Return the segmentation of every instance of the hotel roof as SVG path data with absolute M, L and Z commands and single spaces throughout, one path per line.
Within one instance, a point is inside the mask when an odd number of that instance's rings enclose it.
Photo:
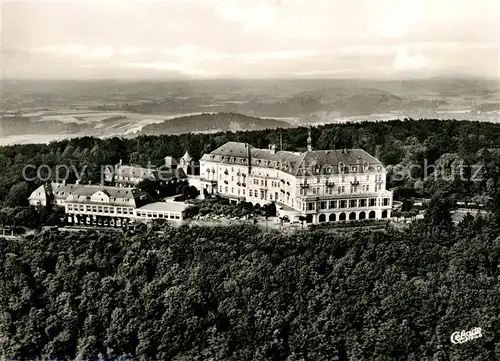
M 233 142 L 229 142 L 208 154 L 203 155 L 202 160 L 223 163 L 243 165 L 248 165 L 248 154 L 250 154 L 250 161 L 252 166 L 265 167 L 278 169 L 294 175 L 308 175 L 322 173 L 343 173 L 356 172 L 356 173 L 373 171 L 377 166 L 381 166 L 381 162 L 377 159 L 361 149 L 323 150 L 316 150 L 299 153 L 300 152 L 279 151 L 275 152 L 270 149 L 260 149 L 244 143 Z M 356 167 L 355 171 L 352 167 Z
M 118 204 L 138 207 L 153 200 L 151 196 L 146 192 L 137 188 L 132 188 L 118 187 L 95 185 L 82 185 L 68 196 L 67 200 L 71 202 L 76 202 L 91 203 L 90 197 L 97 192 L 101 191 L 107 195 L 110 199 L 110 204 Z
M 147 204 L 137 209 L 139 211 L 155 211 L 170 212 L 174 212 L 179 213 L 188 208 L 190 205 L 182 202 L 178 202 L 168 201 L 166 202 L 156 202 Z

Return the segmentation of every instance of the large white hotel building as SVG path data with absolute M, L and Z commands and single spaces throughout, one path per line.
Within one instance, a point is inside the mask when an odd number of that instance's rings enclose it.
M 200 186 L 209 194 L 217 194 L 237 202 L 244 201 L 262 205 L 271 202 L 276 203 L 280 216 L 287 215 L 291 220 L 303 216 L 307 217 L 307 222 L 312 223 L 390 218 L 392 203 L 392 192 L 386 189 L 386 170 L 380 161 L 361 149 L 323 150 L 312 150 L 310 135 L 306 152 L 277 151 L 274 145 L 266 149 L 259 149 L 245 143 L 229 142 L 210 153 L 204 154 L 200 161 Z

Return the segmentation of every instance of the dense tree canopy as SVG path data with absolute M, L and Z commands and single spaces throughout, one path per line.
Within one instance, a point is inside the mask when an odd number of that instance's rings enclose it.
M 490 220 L 467 218 L 455 228 L 442 228 L 429 214 L 429 219 L 404 231 L 388 230 L 338 234 L 319 230 L 286 235 L 246 225 L 236 226 L 164 228 L 160 234 L 152 230 L 141 234 L 94 233 L 46 233 L 13 242 L 0 239 L 0 335 L 0 352 L 9 357 L 62 356 L 133 355 L 143 360 L 402 360 L 500 360 L 500 294 L 497 289 L 500 272 L 500 229 Z M 461 346 L 450 344 L 450 333 L 481 326 L 484 336 Z M 439 203 L 434 213 L 441 212 Z

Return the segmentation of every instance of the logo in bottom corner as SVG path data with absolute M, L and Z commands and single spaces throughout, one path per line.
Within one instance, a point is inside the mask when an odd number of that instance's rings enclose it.
M 450 339 L 453 344 L 461 344 L 478 338 L 482 337 L 482 329 L 478 327 L 474 328 L 469 331 L 462 330 L 461 332 L 456 332 L 452 333 Z

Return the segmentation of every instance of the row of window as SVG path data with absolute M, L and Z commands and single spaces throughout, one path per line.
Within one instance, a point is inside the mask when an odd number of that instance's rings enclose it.
M 146 218 L 150 218 L 169 219 L 175 219 L 179 220 L 181 215 L 177 214 L 167 213 L 155 212 L 151 212 L 137 211 L 137 217 Z
M 241 196 L 239 195 L 245 196 L 247 190 L 243 189 L 238 188 L 236 194 L 235 189 L 233 186 L 231 189 L 231 194 Z M 224 193 L 223 191 L 223 187 L 221 186 L 219 186 L 219 193 L 222 193 L 229 194 L 229 187 L 224 187 Z
M 317 206 L 321 210 L 329 209 L 344 208 L 361 208 L 365 207 L 386 206 L 390 206 L 390 198 L 372 198 L 368 199 L 363 199 L 341 200 L 336 200 L 313 202 L 306 202 L 302 203 L 302 211 L 315 211 Z
M 115 207 L 109 206 L 84 205 L 80 204 L 67 204 L 68 211 L 90 212 L 99 213 L 115 214 Z M 133 215 L 133 208 L 124 208 L 116 207 L 116 213 L 119 214 L 129 215 Z
M 253 179 L 251 184 L 263 186 L 268 186 L 268 181 L 265 179 L 260 179 L 260 183 L 258 179 Z M 281 187 L 281 183 L 277 181 L 271 181 L 271 186 L 274 187 L 279 188 Z M 382 175 L 376 175 L 375 178 L 376 181 L 381 181 L 382 179 Z M 345 176 L 341 176 L 341 183 L 345 183 Z M 315 183 L 320 184 L 321 182 L 321 178 L 317 178 Z M 326 183 L 330 183 L 331 182 L 330 178 L 326 178 Z M 366 177 L 366 181 L 370 181 L 370 177 L 368 174 Z M 307 179 L 304 179 L 303 184 L 308 184 L 308 183 Z M 381 184 L 377 185 L 376 184 L 376 188 L 381 188 Z M 219 177 L 222 181 L 223 176 L 221 173 Z M 357 177 L 354 177 L 354 182 L 358 181 Z M 234 176 L 231 176 L 231 181 L 234 181 Z M 369 191 L 369 185 L 366 185 L 367 188 L 366 191 Z M 282 178 L 281 182 L 286 182 Z M 288 180 L 287 182 L 288 186 L 290 184 Z M 365 187 L 365 185 L 362 186 Z
M 359 188 L 362 192 L 370 192 L 370 185 L 361 185 L 361 189 L 356 185 L 350 185 L 350 193 L 357 193 Z M 327 195 L 331 195 L 335 193 L 335 187 L 327 187 L 323 193 Z M 300 196 L 306 196 L 310 194 L 308 188 L 303 188 L 299 190 Z M 346 192 L 346 187 L 342 185 L 337 187 L 337 194 L 341 194 Z M 320 187 L 312 187 L 311 190 L 313 195 L 320 195 Z M 375 192 L 382 190 L 382 184 L 375 184 Z

